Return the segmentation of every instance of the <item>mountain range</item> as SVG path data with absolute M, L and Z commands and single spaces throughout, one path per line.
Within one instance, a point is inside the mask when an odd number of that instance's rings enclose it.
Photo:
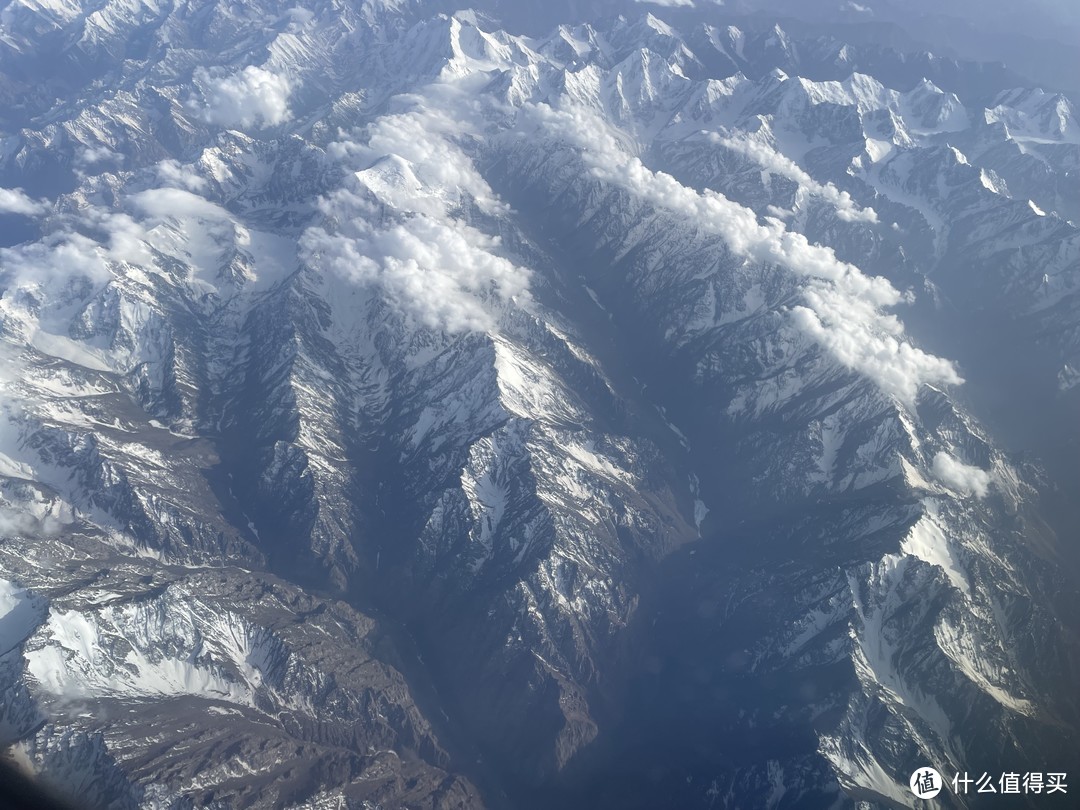
M 1005 66 L 803 31 L 754 15 L 735 25 L 719 9 L 573 8 L 538 32 L 507 29 L 499 5 L 464 12 L 403 0 L 310 3 L 207 0 L 10 0 L 0 11 L 0 734 L 11 758 L 93 808 L 735 808 L 919 807 L 906 781 L 921 766 L 956 772 L 1066 771 L 1080 764 L 1077 489 L 1080 484 L 1080 127 L 1069 92 L 1035 86 Z M 944 791 L 940 807 L 984 807 L 995 799 Z

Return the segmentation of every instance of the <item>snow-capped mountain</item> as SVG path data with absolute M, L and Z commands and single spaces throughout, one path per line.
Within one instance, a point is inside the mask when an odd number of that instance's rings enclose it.
M 100 807 L 745 807 L 918 806 L 906 783 L 911 771 L 1066 771 L 1079 761 L 1076 551 L 1069 546 L 1080 377 L 1079 126 L 1068 96 L 1014 84 L 1007 69 L 786 31 L 781 24 L 724 24 L 707 13 L 605 15 L 604 3 L 540 34 L 520 34 L 482 12 L 443 13 L 425 2 L 11 2 L 0 9 L 0 338 L 0 740 L 15 761 Z M 982 806 L 981 797 L 943 793 L 942 806 Z

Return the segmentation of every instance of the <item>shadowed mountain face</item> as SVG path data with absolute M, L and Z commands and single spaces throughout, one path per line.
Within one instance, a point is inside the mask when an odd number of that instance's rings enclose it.
M 95 808 L 733 808 L 916 807 L 907 777 L 926 764 L 943 772 L 1066 771 L 1080 764 L 1076 549 L 1080 383 L 1080 125 L 1069 97 L 1023 86 L 1008 69 L 760 24 L 737 27 L 709 11 L 609 16 L 607 4 L 569 9 L 569 22 L 522 36 L 488 16 L 405 3 L 18 3 L 0 10 L 0 730 L 10 757 Z M 982 807 L 981 797 L 943 792 L 942 807 Z

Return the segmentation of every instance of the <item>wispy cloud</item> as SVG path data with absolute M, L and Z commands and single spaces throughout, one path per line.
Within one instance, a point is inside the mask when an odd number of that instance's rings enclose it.
M 158 163 L 156 168 L 159 181 L 167 186 L 182 188 L 192 192 L 204 191 L 208 185 L 207 181 L 195 172 L 193 168 L 174 159 L 167 159 Z
M 932 467 L 934 475 L 946 486 L 955 491 L 980 498 L 987 496 L 992 479 L 991 473 L 970 465 L 965 464 L 945 452 L 938 452 L 934 457 Z
M 636 3 L 670 7 L 695 7 L 695 0 L 635 0 Z M 712 2 L 722 2 L 722 0 L 712 0 Z
M 832 182 L 823 184 L 815 180 L 792 160 L 769 146 L 750 137 L 738 138 L 711 133 L 710 140 L 728 149 L 740 153 L 772 173 L 782 176 L 794 181 L 811 193 L 820 197 L 833 205 L 840 219 L 846 221 L 862 221 L 872 223 L 879 221 L 876 212 L 871 208 L 860 208 L 853 200 L 848 192 L 839 190 Z
M 48 211 L 48 204 L 44 201 L 32 199 L 22 189 L 14 189 L 0 188 L 0 213 L 10 213 L 28 216 L 38 216 Z
M 62 287 L 80 279 L 97 285 L 112 279 L 111 263 L 122 263 L 145 268 L 156 264 L 149 231 L 157 221 L 178 218 L 194 218 L 219 221 L 232 219 L 225 209 L 185 189 L 167 187 L 144 190 L 130 194 L 126 199 L 132 213 L 91 205 L 83 207 L 74 215 L 57 215 L 51 231 L 38 241 L 0 249 L 0 274 L 10 287 Z
M 9 289 L 26 286 L 62 284 L 81 278 L 97 283 L 110 278 L 107 263 L 107 251 L 97 242 L 80 234 L 60 231 L 48 235 L 38 241 L 0 250 L 0 275 Z
M 230 219 L 228 212 L 220 206 L 186 189 L 172 188 L 156 188 L 133 193 L 128 199 L 137 210 L 153 218 L 161 219 L 178 218 L 190 218 L 224 220 Z
M 342 233 L 331 233 L 321 228 L 308 229 L 301 241 L 301 253 L 309 262 L 333 271 L 354 283 L 379 287 L 383 294 L 405 314 L 424 327 L 454 333 L 473 330 L 484 331 L 494 327 L 494 319 L 485 302 L 488 298 L 507 300 L 527 293 L 527 274 L 510 261 L 497 255 L 498 240 L 459 222 L 437 220 L 422 213 L 385 228 L 357 222 Z M 330 204 L 335 212 L 343 212 L 343 198 L 337 196 Z
M 528 301 L 529 272 L 500 254 L 500 240 L 469 223 L 470 210 L 492 215 L 507 210 L 456 141 L 470 132 L 469 102 L 448 85 L 434 85 L 422 94 L 399 99 L 408 109 L 377 119 L 366 131 L 351 133 L 330 147 L 330 154 L 355 170 L 352 186 L 330 195 L 321 203 L 326 222 L 307 231 L 301 241 L 301 256 L 311 264 L 329 269 L 357 284 L 375 286 L 405 315 L 423 327 L 454 333 L 472 330 L 486 331 L 496 327 L 496 306 Z
M 655 207 L 672 212 L 698 227 L 721 236 L 732 251 L 751 260 L 783 267 L 806 280 L 803 293 L 804 305 L 792 308 L 791 322 L 831 353 L 838 362 L 872 380 L 885 392 L 912 408 L 920 387 L 926 384 L 957 384 L 962 381 L 951 362 L 919 350 L 904 339 L 902 323 L 886 310 L 902 302 L 903 296 L 884 278 L 867 276 L 856 267 L 838 259 L 831 249 L 810 243 L 804 235 L 787 230 L 780 220 L 768 219 L 761 223 L 753 211 L 711 190 L 700 191 L 685 186 L 667 173 L 652 171 L 625 148 L 599 117 L 586 108 L 567 103 L 557 109 L 542 103 L 528 107 L 526 118 L 547 132 L 576 146 L 593 175 L 605 182 L 627 190 Z

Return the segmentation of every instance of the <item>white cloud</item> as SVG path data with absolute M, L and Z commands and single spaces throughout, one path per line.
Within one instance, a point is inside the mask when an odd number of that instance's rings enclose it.
M 945 452 L 938 452 L 934 457 L 932 467 L 934 475 L 945 485 L 955 491 L 980 498 L 987 496 L 992 477 L 990 473 L 979 468 L 961 462 Z
M 399 223 L 382 228 L 361 222 L 350 228 L 347 235 L 329 233 L 321 228 L 310 228 L 301 239 L 301 254 L 314 265 L 329 269 L 358 284 L 376 285 L 406 314 L 425 327 L 453 333 L 472 330 L 484 331 L 494 327 L 494 319 L 485 305 L 485 298 L 496 297 L 504 301 L 528 294 L 528 277 L 525 271 L 494 252 L 498 247 L 499 241 L 455 220 L 441 221 L 423 214 L 416 214 Z M 339 199 L 334 210 L 342 211 Z
M 50 514 L 39 517 L 22 510 L 0 503 L 0 537 L 5 538 L 15 536 L 35 537 L 50 536 L 57 534 L 62 530 L 64 524 L 58 519 Z
M 695 3 L 694 0 L 636 0 L 634 2 L 668 7 L 694 7 Z
M 866 276 L 856 267 L 838 259 L 831 249 L 810 243 L 803 234 L 787 230 L 781 221 L 769 218 L 762 225 L 753 211 L 711 190 L 700 191 L 684 186 L 667 173 L 652 171 L 626 149 L 598 116 L 580 107 L 566 106 L 558 109 L 542 104 L 528 107 L 524 118 L 581 149 L 584 161 L 595 176 L 612 185 L 626 189 L 653 206 L 671 211 L 694 226 L 721 236 L 733 252 L 756 261 L 781 266 L 808 280 L 804 288 L 804 305 L 791 311 L 792 322 L 830 352 L 841 364 L 872 379 L 884 392 L 913 407 L 919 388 L 925 384 L 958 384 L 962 381 L 949 361 L 933 356 L 904 341 L 902 325 L 896 317 L 883 311 L 902 302 L 903 297 L 885 278 Z
M 9 213 L 30 216 L 38 216 L 48 211 L 48 205 L 45 201 L 35 200 L 28 196 L 22 189 L 14 189 L 0 188 L 0 214 Z
M 185 189 L 192 192 L 198 192 L 206 189 L 208 182 L 197 173 L 191 166 L 185 165 L 174 159 L 166 159 L 157 164 L 156 170 L 159 181 L 166 185 Z
M 314 12 L 299 5 L 288 10 L 286 14 L 290 21 L 296 25 L 302 27 L 308 25 L 314 20 L 315 16 Z
M 229 76 L 214 77 L 204 68 L 195 69 L 194 80 L 201 90 L 202 98 L 190 100 L 189 105 L 208 123 L 245 129 L 260 126 L 275 126 L 290 120 L 292 116 L 289 103 L 292 88 L 287 78 L 256 66 L 248 66 Z
M 329 153 L 355 171 L 352 188 L 338 190 L 321 202 L 327 224 L 309 229 L 301 239 L 301 257 L 314 266 L 328 269 L 357 284 L 375 286 L 404 314 L 423 327 L 451 332 L 492 330 L 496 325 L 495 308 L 513 302 L 523 306 L 529 299 L 529 272 L 499 255 L 500 241 L 464 220 L 473 206 L 483 214 L 496 214 L 507 210 L 456 141 L 472 133 L 475 97 L 445 83 L 428 86 L 423 94 L 398 98 L 408 109 L 379 118 L 362 133 L 355 133 L 330 146 Z
M 232 219 L 225 209 L 187 190 L 174 188 L 159 188 L 133 193 L 127 199 L 140 220 L 130 214 L 92 205 L 79 210 L 76 216 L 62 215 L 58 217 L 55 229 L 38 241 L 0 250 L 0 275 L 10 287 L 62 288 L 75 279 L 86 279 L 95 284 L 111 280 L 110 263 L 121 262 L 147 268 L 155 263 L 155 257 L 148 245 L 150 228 L 159 220 L 190 218 L 218 221 Z
M 386 158 L 399 159 L 407 169 L 395 184 L 383 184 L 382 192 L 392 206 L 408 210 L 422 210 L 428 213 L 441 212 L 468 199 L 488 214 L 504 212 L 506 208 L 455 141 L 470 133 L 473 118 L 477 116 L 475 95 L 446 84 L 436 84 L 426 89 L 426 95 L 401 96 L 397 101 L 411 105 L 408 110 L 380 117 L 362 133 L 354 133 L 330 145 L 328 154 L 359 169 L 366 169 Z M 428 189 L 428 193 L 418 193 L 417 184 Z
M 853 201 L 848 192 L 839 190 L 831 183 L 822 184 L 815 180 L 792 160 L 768 146 L 749 137 L 744 139 L 722 136 L 712 132 L 710 139 L 726 148 L 740 153 L 762 166 L 772 173 L 782 176 L 794 181 L 812 193 L 823 198 L 834 206 L 840 219 L 846 221 L 861 221 L 874 223 L 879 220 L 873 208 L 861 208 Z
M 98 282 L 108 279 L 107 253 L 99 243 L 79 234 L 59 232 L 48 235 L 39 241 L 0 250 L 0 276 L 8 287 L 43 286 L 62 285 L 76 279 L 83 278 Z
M 93 284 L 105 283 L 112 278 L 110 263 L 121 262 L 144 266 L 154 263 L 153 255 L 146 245 L 147 228 L 129 214 L 94 205 L 88 205 L 73 212 L 60 212 L 54 215 L 53 228 L 37 241 L 0 249 L 0 277 L 10 290 L 25 289 L 59 290 L 77 281 L 88 281 Z M 168 188 L 167 192 L 185 193 Z
M 87 212 L 88 216 L 93 216 L 106 235 L 107 249 L 107 259 L 139 266 L 150 265 L 154 258 L 145 243 L 146 232 L 142 225 L 126 213 L 98 210 Z
M 88 167 L 97 164 L 104 163 L 117 164 L 122 163 L 123 159 L 122 155 L 103 145 L 96 147 L 84 147 L 78 150 L 76 158 L 76 164 L 82 167 Z
M 184 218 L 213 219 L 213 220 L 230 219 L 229 213 L 220 206 L 184 189 L 174 188 L 157 188 L 134 193 L 128 198 L 135 208 L 151 217 L 159 219 Z

